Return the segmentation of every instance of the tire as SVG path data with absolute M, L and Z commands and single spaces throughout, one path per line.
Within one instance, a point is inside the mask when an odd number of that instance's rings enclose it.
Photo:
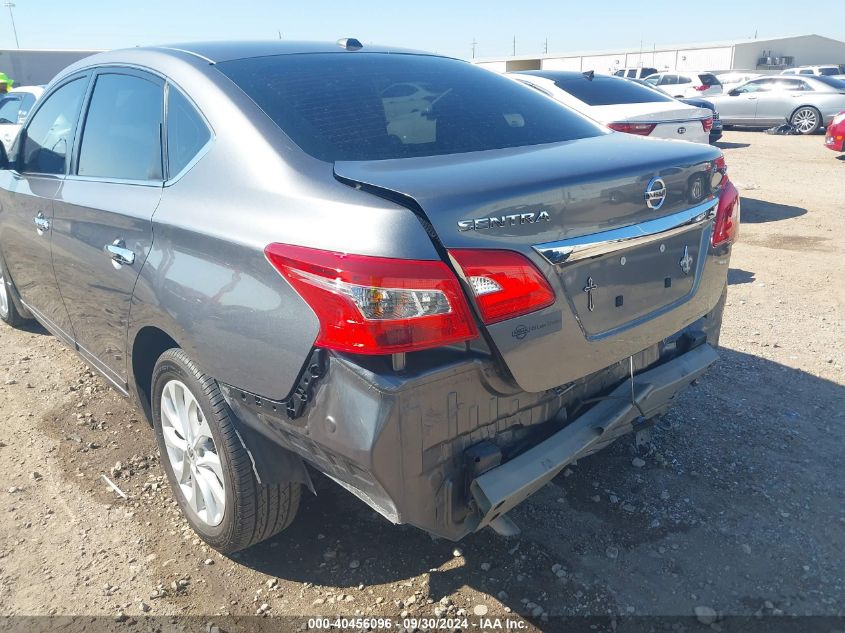
M 19 327 L 29 320 L 21 316 L 12 298 L 14 287 L 12 281 L 8 276 L 1 256 L 0 259 L 0 320 L 13 327 Z
M 795 110 L 790 118 L 790 123 L 801 135 L 810 135 L 816 133 L 822 125 L 822 117 L 820 111 L 811 106 L 801 106 Z
M 215 380 L 203 372 L 182 349 L 174 348 L 163 353 L 156 363 L 152 378 L 152 404 L 153 420 L 162 463 L 175 499 L 191 527 L 210 546 L 223 553 L 232 553 L 272 537 L 290 525 L 299 507 L 301 488 L 298 482 L 264 485 L 257 482 L 250 457 L 236 432 L 235 419 L 224 399 Z

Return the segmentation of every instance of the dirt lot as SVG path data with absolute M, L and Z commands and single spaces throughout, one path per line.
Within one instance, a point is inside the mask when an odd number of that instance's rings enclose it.
M 794 614 L 843 615 L 845 590 L 845 280 L 845 196 L 845 163 L 823 147 L 821 137 L 777 137 L 754 132 L 727 132 L 723 145 L 732 177 L 743 194 L 742 231 L 733 256 L 720 362 L 680 402 L 653 436 L 655 450 L 641 463 L 626 440 L 572 467 L 511 515 L 524 531 L 508 541 L 486 530 L 455 546 L 406 527 L 394 527 L 332 483 L 318 481 L 319 497 L 307 497 L 293 527 L 271 541 L 231 558 L 218 555 L 193 536 L 171 500 L 150 429 L 141 416 L 58 342 L 35 325 L 27 331 L 0 330 L 0 614 L 202 615 L 207 620 L 225 614 L 366 614 L 431 616 L 443 599 L 453 613 L 521 613 L 541 629 L 560 615 L 692 615 L 698 606 L 723 614 Z M 108 488 L 101 475 L 110 476 L 129 497 L 124 501 Z

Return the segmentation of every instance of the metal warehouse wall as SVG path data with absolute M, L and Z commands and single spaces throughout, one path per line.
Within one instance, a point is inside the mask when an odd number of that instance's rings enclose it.
M 794 65 L 811 65 L 833 63 L 841 64 L 845 62 L 845 42 L 814 35 L 791 38 L 787 38 L 775 41 L 750 42 L 737 44 L 735 48 L 734 68 L 741 69 L 755 69 L 759 58 L 770 51 L 773 57 L 794 56 Z
M 100 51 L 22 50 L 0 50 L 0 70 L 14 80 L 14 86 L 37 85 L 47 84 L 57 73 L 72 63 Z

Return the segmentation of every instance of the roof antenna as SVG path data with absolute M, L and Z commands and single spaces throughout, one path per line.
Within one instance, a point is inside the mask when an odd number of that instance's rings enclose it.
M 355 38 L 342 38 L 337 41 L 338 46 L 350 51 L 360 50 L 363 46 L 359 40 Z
M 592 81 L 594 78 L 594 70 L 590 70 L 588 71 L 582 73 L 582 74 L 588 81 Z

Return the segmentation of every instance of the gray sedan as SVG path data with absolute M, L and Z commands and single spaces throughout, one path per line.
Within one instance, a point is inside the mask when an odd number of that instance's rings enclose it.
M 845 109 L 845 82 L 827 77 L 793 77 L 773 76 L 750 80 L 725 94 L 709 97 L 718 110 L 725 125 L 738 125 L 754 127 L 768 127 L 788 121 L 802 134 L 812 134 L 828 124 L 834 116 Z

